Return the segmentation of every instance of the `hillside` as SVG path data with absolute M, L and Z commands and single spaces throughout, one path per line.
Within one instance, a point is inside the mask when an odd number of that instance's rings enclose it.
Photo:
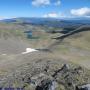
M 44 82 L 45 86 L 47 82 L 52 83 L 56 83 L 57 85 L 57 90 L 76 90 L 75 87 L 76 86 L 84 84 L 90 83 L 90 57 L 90 31 L 78 32 L 74 34 L 69 35 L 69 37 L 65 37 L 63 40 L 57 39 L 52 39 L 57 37 L 61 37 L 66 34 L 62 33 L 51 33 L 51 31 L 63 31 L 64 29 L 65 28 L 57 27 L 59 28 L 54 27 L 50 27 L 39 24 L 39 25 L 33 24 L 35 25 L 28 23 L 30 24 L 23 23 L 20 21 L 16 22 L 15 20 L 14 23 L 10 21 L 9 23 L 5 22 L 0 22 L 0 81 L 0 87 L 13 87 L 17 88 L 18 87 L 23 88 L 26 90 L 38 90 L 34 88 L 38 86 L 36 85 L 42 85 L 39 83 L 43 80 L 45 80 Z M 37 50 L 38 51 L 30 53 L 24 54 L 21 53 L 24 52 L 25 52 L 26 48 L 33 48 Z M 29 31 L 32 31 L 32 37 L 28 37 L 28 33 L 24 33 Z M 69 33 L 71 32 L 70 30 Z

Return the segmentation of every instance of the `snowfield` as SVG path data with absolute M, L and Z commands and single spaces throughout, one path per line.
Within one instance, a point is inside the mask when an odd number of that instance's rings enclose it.
M 21 53 L 24 54 L 29 54 L 27 53 L 38 51 L 38 50 L 30 48 L 26 48 L 26 51 Z

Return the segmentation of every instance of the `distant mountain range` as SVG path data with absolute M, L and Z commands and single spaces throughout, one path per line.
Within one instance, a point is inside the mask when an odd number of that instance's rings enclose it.
M 23 17 L 19 18 L 15 18 L 9 19 L 0 20 L 0 22 L 9 23 L 17 23 L 26 24 L 39 25 L 47 26 L 51 27 L 55 27 L 58 28 L 56 27 L 65 28 L 74 28 L 78 27 L 82 25 L 90 25 L 90 18 L 76 18 L 62 19 L 48 18 L 30 18 Z

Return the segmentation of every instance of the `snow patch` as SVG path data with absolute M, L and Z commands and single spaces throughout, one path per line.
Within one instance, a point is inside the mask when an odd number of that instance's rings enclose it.
M 38 50 L 30 48 L 26 48 L 26 51 L 21 53 L 24 54 L 29 54 L 27 53 L 38 51 Z
M 6 54 L 1 54 L 4 55 L 8 55 Z

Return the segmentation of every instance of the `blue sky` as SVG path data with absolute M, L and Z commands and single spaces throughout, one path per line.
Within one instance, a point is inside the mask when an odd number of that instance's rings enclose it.
M 77 16 L 81 17 L 82 16 L 90 16 L 90 0 L 0 0 L 0 18 L 5 18 L 20 17 L 55 17 L 53 18 L 59 17 L 57 18 L 62 17 L 66 17 Z

